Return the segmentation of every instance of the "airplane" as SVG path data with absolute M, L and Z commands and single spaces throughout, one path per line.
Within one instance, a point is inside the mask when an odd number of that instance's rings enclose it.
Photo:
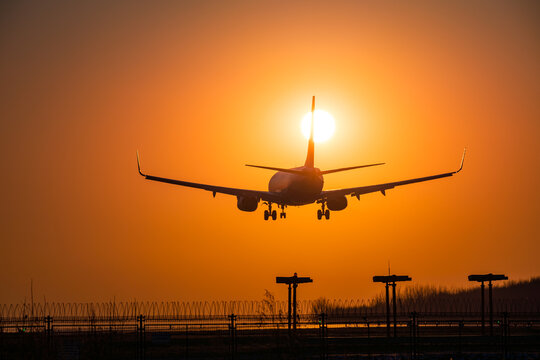
M 201 189 L 212 192 L 214 198 L 217 193 L 236 196 L 238 209 L 247 212 L 254 212 L 261 201 L 268 207 L 264 212 L 264 219 L 276 220 L 277 216 L 276 210 L 272 210 L 273 203 L 281 209 L 280 218 L 286 218 L 285 207 L 290 206 L 300 206 L 315 203 L 322 205 L 317 212 L 317 219 L 330 219 L 330 210 L 335 211 L 344 210 L 348 205 L 347 196 L 356 197 L 359 201 L 361 195 L 380 191 L 385 196 L 387 190 L 404 185 L 453 176 L 462 170 L 466 151 L 464 150 L 459 169 L 455 171 L 423 177 L 387 183 L 331 190 L 323 190 L 324 181 L 323 175 L 356 169 L 382 165 L 385 163 L 378 163 L 326 170 L 320 170 L 314 166 L 314 125 L 315 95 L 312 99 L 310 138 L 309 136 L 307 155 L 304 166 L 292 168 L 283 168 L 246 164 L 246 166 L 263 169 L 277 171 L 270 179 L 268 185 L 268 191 L 261 191 L 224 187 L 184 181 L 143 174 L 141 170 L 138 150 L 137 154 L 137 163 L 139 174 L 146 179 L 170 184 Z

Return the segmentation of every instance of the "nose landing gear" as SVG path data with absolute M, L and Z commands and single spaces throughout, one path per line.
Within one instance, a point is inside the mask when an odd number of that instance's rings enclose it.
M 329 220 L 330 216 L 330 211 L 327 209 L 325 209 L 325 205 L 326 207 L 325 201 L 321 201 L 322 207 L 322 209 L 319 209 L 317 212 L 317 216 L 318 220 L 321 220 L 323 216 L 324 216 L 326 220 Z

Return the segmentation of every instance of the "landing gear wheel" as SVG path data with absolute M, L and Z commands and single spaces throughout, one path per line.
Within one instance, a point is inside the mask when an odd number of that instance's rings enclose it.
M 271 216 L 273 220 L 276 220 L 277 215 L 276 214 L 276 210 L 272 211 L 272 203 L 270 202 L 265 202 L 264 204 L 268 205 L 268 209 L 264 211 L 264 219 L 267 220 L 268 220 Z
M 320 208 L 317 212 L 317 217 L 320 221 L 321 220 L 323 216 L 328 220 L 330 216 L 330 212 L 327 208 L 326 210 L 326 199 L 322 199 L 316 202 L 321 204 L 321 210 Z
M 281 218 L 285 219 L 286 217 L 285 209 L 285 205 L 280 205 L 281 210 L 280 214 L 280 218 Z

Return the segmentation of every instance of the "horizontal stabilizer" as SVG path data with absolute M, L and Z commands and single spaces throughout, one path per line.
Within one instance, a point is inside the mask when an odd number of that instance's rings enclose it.
M 358 166 L 348 167 L 335 169 L 329 170 L 321 171 L 321 174 L 328 174 L 338 172 L 351 170 L 355 169 L 368 167 L 382 165 L 386 163 L 376 163 L 374 164 L 362 165 Z
M 305 173 L 300 170 L 290 169 L 280 168 L 274 167 L 262 166 L 246 164 L 245 166 L 259 168 L 276 171 L 283 172 L 291 173 L 293 174 L 304 175 Z

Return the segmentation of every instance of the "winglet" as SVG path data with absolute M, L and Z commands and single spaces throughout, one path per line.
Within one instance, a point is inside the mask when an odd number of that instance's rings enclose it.
M 461 162 L 460 167 L 455 173 L 459 173 L 462 170 L 467 149 L 465 148 L 463 153 Z
M 137 160 L 138 172 L 139 172 L 141 176 L 147 176 L 141 172 L 139 157 L 138 149 L 136 152 L 137 156 Z

